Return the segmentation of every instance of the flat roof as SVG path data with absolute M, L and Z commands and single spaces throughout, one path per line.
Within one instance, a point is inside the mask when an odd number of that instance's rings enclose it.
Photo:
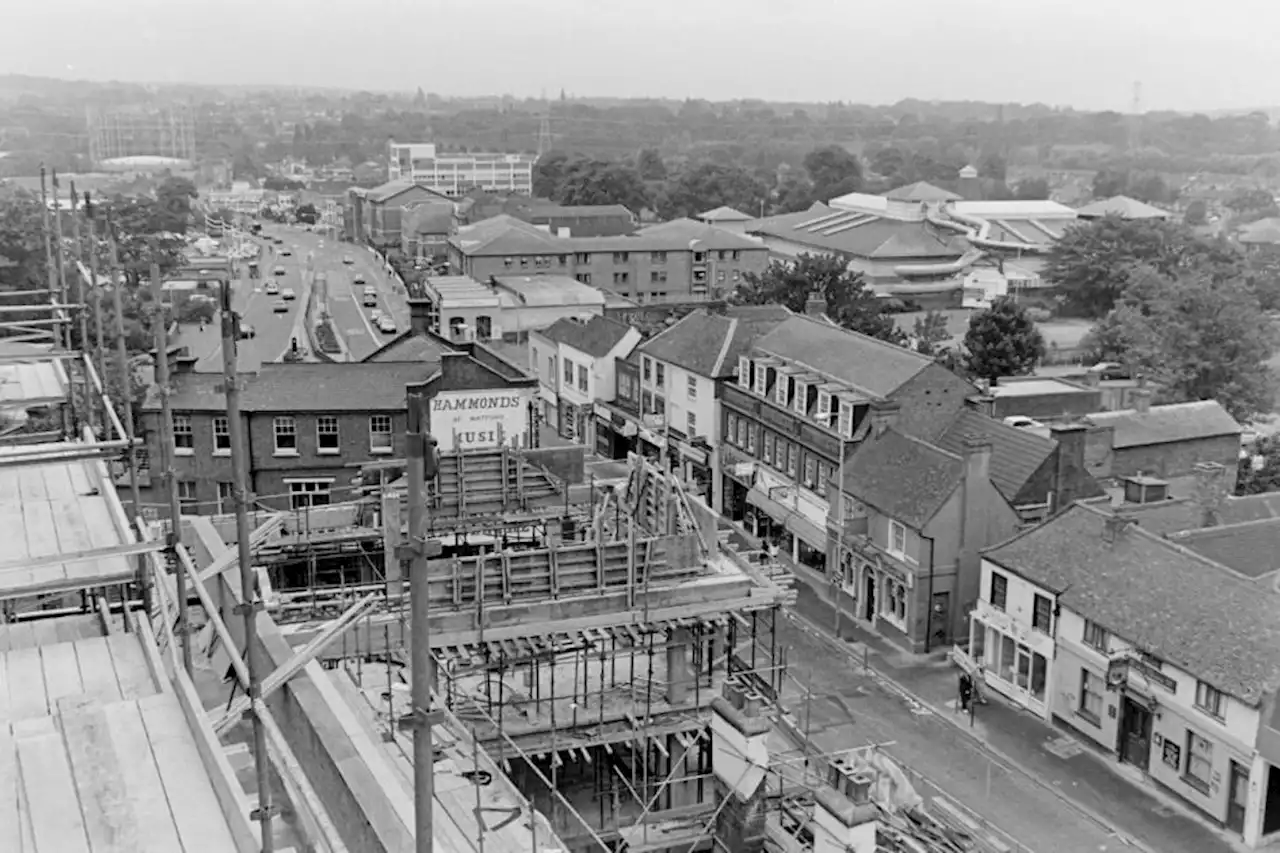
M 130 557 L 122 555 L 82 557 L 87 553 L 131 543 L 127 519 L 102 461 L 89 458 L 0 467 L 0 541 L 7 543 L 0 551 L 0 599 L 75 590 L 127 581 L 135 577 Z M 0 462 L 15 452 L 51 452 L 78 448 L 76 444 L 39 444 L 7 448 L 0 455 Z M 62 563 L 56 557 L 79 557 Z
M 565 305 L 605 305 L 605 298 L 600 290 L 563 275 L 512 275 L 508 276 L 496 276 L 495 280 L 501 288 L 509 291 L 516 299 L 512 307 L 541 307 Z
M 1039 378 L 1026 380 L 1009 381 L 1005 384 L 993 386 L 990 390 L 990 394 L 995 397 L 1016 397 L 1071 393 L 1091 393 L 1091 389 L 1081 387 L 1066 381 L 1049 378 Z
M 59 404 L 67 399 L 67 376 L 59 360 L 25 362 L 0 365 L 0 408 L 31 408 Z
M 34 853 L 96 853 L 101 850 L 157 851 L 198 850 L 219 853 L 242 853 L 212 781 L 201 751 L 196 732 L 181 701 L 148 662 L 143 644 L 151 635 L 106 633 L 94 616 L 0 625 L 0 788 L 9 794 L 0 798 L 0 850 Z

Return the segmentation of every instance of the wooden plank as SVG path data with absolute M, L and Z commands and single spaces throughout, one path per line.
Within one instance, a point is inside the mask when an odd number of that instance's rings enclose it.
M 120 544 L 126 539 L 121 533 L 106 501 L 98 497 L 79 498 L 78 502 L 90 539 L 89 548 L 102 548 Z
M 24 621 L 10 624 L 10 650 L 16 650 L 26 648 L 32 648 L 36 646 L 36 638 L 33 623 L 28 621 Z
M 238 849 L 217 801 L 214 790 L 177 699 L 171 692 L 139 700 L 137 704 L 150 740 L 158 772 L 167 794 L 177 830 L 185 851 L 229 851 Z
M 44 466 L 30 465 L 18 468 L 18 488 L 20 497 L 24 506 L 34 503 L 47 502 L 47 493 L 43 475 L 39 468 Z
M 120 768 L 120 781 L 134 810 L 137 822 L 147 830 L 138 840 L 137 853 L 173 853 L 184 850 L 176 829 L 166 793 L 155 763 L 151 744 L 139 710 L 135 702 L 116 702 L 103 708 Z
M 75 651 L 80 667 L 84 693 L 93 699 L 105 703 L 119 701 L 122 697 L 114 662 L 106 638 L 100 636 L 79 641 L 75 645 Z
M 88 466 L 95 463 L 80 460 L 66 464 L 71 481 L 73 494 L 80 496 L 86 496 L 97 490 L 97 486 L 88 470 Z
M 74 490 L 69 471 L 69 467 L 79 463 L 56 463 L 42 466 L 37 469 L 42 476 L 44 481 L 47 499 L 51 502 L 60 502 L 74 497 Z
M 91 853 L 80 808 L 72 806 L 78 799 L 66 751 L 52 717 L 45 717 L 21 726 L 22 733 L 15 732 L 18 760 L 32 825 L 36 850 L 63 853 Z
M 88 526 L 83 516 L 81 503 L 88 503 L 88 501 L 77 501 L 70 498 L 49 503 L 53 512 L 61 554 L 93 550 L 93 545 Z
M 139 699 L 153 695 L 161 689 L 152 678 L 142 650 L 136 637 L 131 634 L 114 634 L 105 638 L 112 658 L 122 698 L 127 699 Z
M 21 506 L 15 505 L 0 508 L 0 540 L 6 544 L 6 551 L 13 560 L 26 559 L 29 555 L 26 538 L 25 525 Z
M 19 779 L 15 748 L 10 730 L 4 713 L 0 713 L 0 850 L 9 851 L 23 851 L 18 803 Z M 7 690 L 0 684 L 0 704 L 7 699 Z M 3 659 L 0 657 L 0 678 L 3 678 Z
M 76 616 L 64 616 L 49 620 L 53 625 L 57 643 L 71 643 L 81 638 L 82 617 Z
M 21 720 L 48 715 L 48 709 L 40 651 L 34 647 L 29 647 L 7 653 L 6 658 L 9 683 L 9 711 L 11 720 Z
M 51 710 L 57 707 L 57 700 L 83 693 L 83 687 L 74 645 L 69 643 L 59 643 L 54 645 L 42 646 L 40 650 L 48 706 Z
M 32 644 L 37 647 L 55 644 L 59 641 L 56 623 L 57 619 L 33 619 L 28 623 L 31 627 L 33 640 Z
M 138 840 L 142 832 L 127 794 L 118 782 L 122 774 L 120 762 L 111 740 L 109 726 L 101 706 L 62 700 L 59 704 L 61 726 L 76 789 L 79 795 L 86 831 L 93 853 L 132 853 L 138 848 Z

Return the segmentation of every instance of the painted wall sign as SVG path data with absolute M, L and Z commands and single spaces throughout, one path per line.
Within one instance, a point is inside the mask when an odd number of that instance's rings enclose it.
M 442 451 L 476 449 L 502 446 L 522 447 L 528 444 L 529 414 L 533 389 L 497 389 L 476 391 L 442 392 L 433 397 L 430 404 L 430 430 Z

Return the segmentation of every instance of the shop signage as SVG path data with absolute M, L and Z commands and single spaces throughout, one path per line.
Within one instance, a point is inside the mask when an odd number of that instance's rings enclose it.
M 1168 766 L 1176 770 L 1181 769 L 1180 752 L 1180 746 L 1176 741 L 1167 738 L 1163 740 L 1162 761 Z
M 532 389 L 497 389 L 475 391 L 441 392 L 431 399 L 429 416 L 431 433 L 442 451 L 505 446 L 519 447 L 527 443 Z

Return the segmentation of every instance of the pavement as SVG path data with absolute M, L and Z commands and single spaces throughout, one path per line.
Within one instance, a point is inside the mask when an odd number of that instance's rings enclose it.
M 955 708 L 958 671 L 941 656 L 924 659 L 901 652 L 846 613 L 841 614 L 839 639 L 835 638 L 836 612 L 827 600 L 821 575 L 797 568 L 798 605 L 778 622 L 776 641 L 786 652 L 789 676 L 782 695 L 795 723 L 823 753 L 873 743 L 879 744 L 915 778 L 922 794 L 944 797 L 968 813 L 987 834 L 1003 840 L 1011 849 L 1041 853 L 1136 850 L 1146 853 L 1212 853 L 1244 849 L 1243 845 L 1183 802 L 1147 781 L 1133 779 L 1117 762 L 1061 728 L 1008 705 L 995 696 L 978 708 L 972 721 Z M 735 526 L 729 542 L 743 549 L 760 545 Z

